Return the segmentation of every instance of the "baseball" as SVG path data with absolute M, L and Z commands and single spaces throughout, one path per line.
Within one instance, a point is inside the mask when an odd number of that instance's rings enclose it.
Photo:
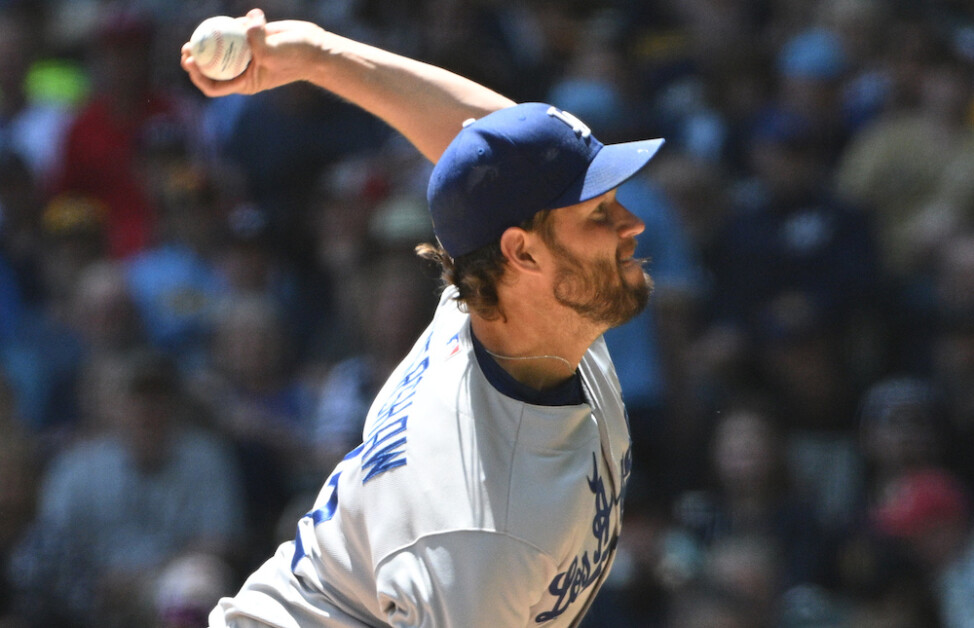
M 197 66 L 203 75 L 215 80 L 229 80 L 239 75 L 245 70 L 251 59 L 251 52 L 246 37 L 246 31 L 240 20 L 227 16 L 215 16 L 204 20 L 195 30 L 190 39 L 191 51 Z

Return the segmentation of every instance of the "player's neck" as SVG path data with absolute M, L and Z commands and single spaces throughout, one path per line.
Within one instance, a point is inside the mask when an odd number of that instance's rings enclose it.
M 536 389 L 541 390 L 557 386 L 573 376 L 582 357 L 595 337 L 573 334 L 571 329 L 557 323 L 556 316 L 539 319 L 512 315 L 489 320 L 471 313 L 472 331 L 487 351 L 503 369 L 519 382 Z

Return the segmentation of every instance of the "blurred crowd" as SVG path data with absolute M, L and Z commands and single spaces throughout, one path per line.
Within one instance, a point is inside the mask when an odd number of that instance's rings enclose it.
M 648 225 L 638 245 L 656 282 L 650 308 L 636 320 L 607 334 L 629 411 L 635 459 L 617 563 L 584 628 L 961 628 L 974 626 L 974 21 L 974 11 L 965 0 L 265 0 L 268 18 L 308 18 L 333 31 L 456 70 L 520 101 L 549 101 L 583 118 L 604 142 L 664 136 L 668 143 L 643 176 L 624 185 L 618 198 Z M 0 628 L 205 627 L 205 613 L 292 533 L 335 461 L 356 444 L 371 397 L 429 319 L 437 295 L 436 273 L 412 254 L 414 244 L 432 239 L 424 200 L 429 164 L 388 127 L 318 89 L 300 83 L 251 97 L 202 98 L 179 69 L 179 48 L 201 19 L 216 14 L 242 15 L 251 3 L 224 1 L 0 0 Z

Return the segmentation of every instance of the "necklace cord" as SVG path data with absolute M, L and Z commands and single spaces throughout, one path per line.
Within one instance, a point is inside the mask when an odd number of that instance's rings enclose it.
M 501 359 L 523 361 L 521 360 L 544 359 L 552 359 L 557 360 L 565 364 L 572 373 L 575 369 L 568 360 L 560 356 L 554 355 L 520 356 L 508 356 L 495 353 L 489 350 L 484 347 L 484 351 L 493 357 Z

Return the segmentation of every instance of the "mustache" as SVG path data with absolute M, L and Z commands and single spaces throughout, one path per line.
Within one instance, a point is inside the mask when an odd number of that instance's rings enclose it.
M 634 257 L 637 247 L 636 239 L 632 238 L 623 243 L 619 248 L 618 251 L 617 259 L 622 260 L 627 260 Z M 635 261 L 642 263 L 643 259 L 636 259 Z

